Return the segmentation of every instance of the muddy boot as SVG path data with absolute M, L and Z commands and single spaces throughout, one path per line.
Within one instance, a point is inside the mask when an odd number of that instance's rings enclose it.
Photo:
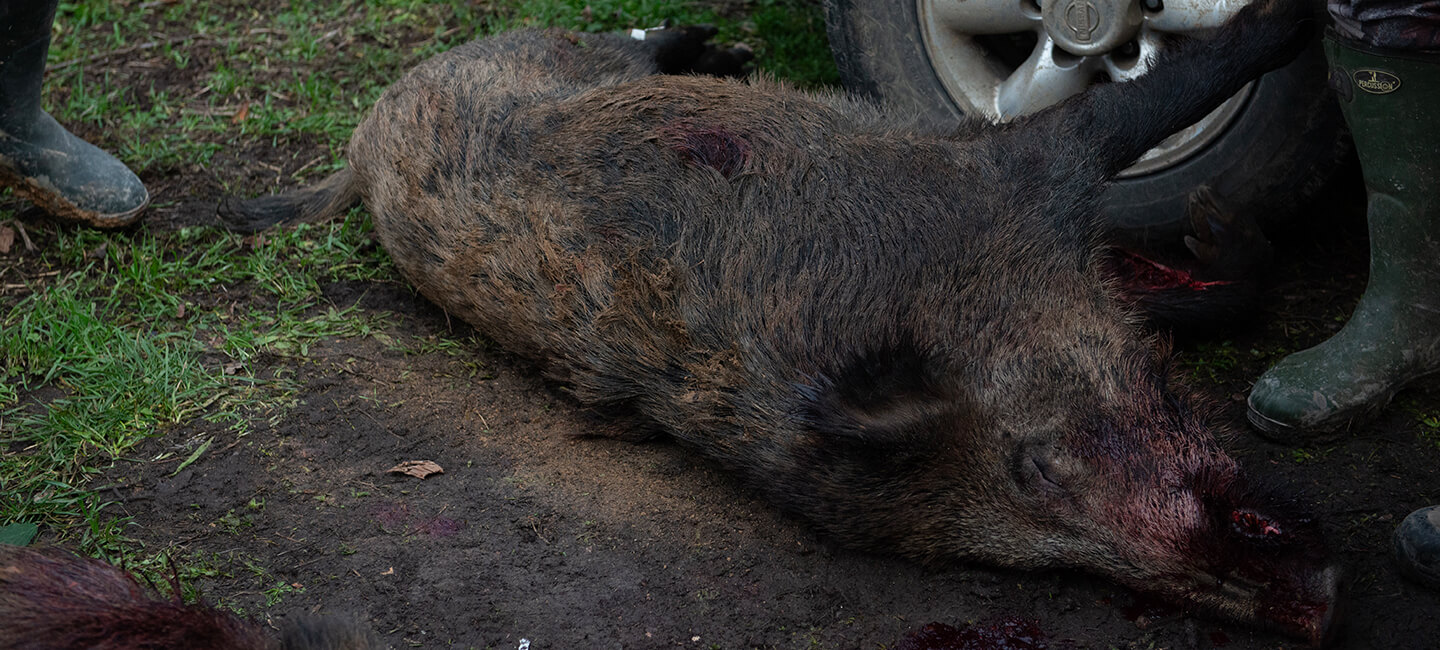
M 149 200 L 148 192 L 136 175 L 114 157 L 68 132 L 40 108 L 41 85 L 50 39 L 50 29 L 58 0 L 0 0 L 0 186 L 7 186 L 56 217 L 101 228 L 123 227 L 136 221 Z
M 1395 392 L 1411 380 L 1440 369 L 1440 155 L 1440 130 L 1433 124 L 1440 104 L 1440 55 L 1383 54 L 1336 41 L 1332 35 L 1325 43 L 1344 114 L 1353 134 L 1367 188 L 1371 257 L 1368 287 L 1344 329 L 1314 348 L 1290 355 L 1257 380 L 1248 400 L 1248 419 L 1265 436 L 1278 440 L 1295 439 L 1307 432 L 1332 431 L 1346 426 L 1356 417 L 1385 405 Z
M 1397 564 L 1403 574 L 1421 583 L 1433 588 L 1440 588 L 1440 506 L 1432 506 L 1414 511 L 1397 527 L 1394 537 L 1394 551 Z

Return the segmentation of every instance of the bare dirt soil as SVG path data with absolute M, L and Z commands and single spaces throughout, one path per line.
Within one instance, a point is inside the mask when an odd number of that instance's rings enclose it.
M 315 612 L 349 614 L 365 621 L 396 647 L 461 647 L 530 648 L 796 647 L 885 648 L 932 621 L 955 625 L 1015 616 L 1035 622 L 1055 647 L 1116 648 L 1289 648 L 1300 644 L 1242 627 L 1191 618 L 1094 577 L 1061 572 L 1025 573 L 961 565 L 939 570 L 836 548 L 761 502 L 714 468 L 667 441 L 637 444 L 586 436 L 624 425 L 584 411 L 523 363 L 495 350 L 401 285 L 336 284 L 325 289 L 333 304 L 395 314 L 394 332 L 463 340 L 464 355 L 398 352 L 373 337 L 321 343 L 302 366 L 279 360 L 265 373 L 293 373 L 304 389 L 273 424 L 257 415 L 251 434 L 217 447 L 172 477 L 183 452 L 167 463 L 121 463 L 112 474 L 117 510 L 136 519 L 135 535 L 151 544 L 216 554 L 226 574 L 199 583 L 206 596 L 273 619 Z M 1264 442 L 1244 428 L 1242 396 L 1264 366 L 1242 357 L 1235 366 L 1213 372 L 1237 434 L 1228 447 L 1256 471 L 1313 499 L 1348 574 L 1349 616 L 1342 648 L 1427 648 L 1440 636 L 1439 596 L 1398 579 L 1388 560 L 1390 530 L 1403 514 L 1437 499 L 1435 444 L 1417 438 L 1417 411 L 1436 412 L 1434 385 L 1411 391 L 1357 434 L 1300 450 Z M 1364 243 L 1353 223 L 1320 243 L 1300 241 L 1284 250 L 1268 321 L 1233 337 L 1234 349 L 1264 347 L 1277 324 L 1314 321 L 1317 341 L 1355 297 L 1363 277 Z M 200 436 L 216 435 L 218 426 L 196 421 L 172 428 L 135 451 L 135 458 L 151 458 Z M 405 460 L 433 460 L 446 471 L 423 480 L 384 471 Z M 1204 343 L 1186 343 L 1179 352 L 1184 363 L 1216 354 Z
M 586 436 L 624 425 L 578 408 L 564 392 L 397 283 L 345 283 L 324 287 L 333 305 L 393 315 L 392 333 L 459 341 L 464 353 L 406 352 L 373 337 L 322 341 L 306 359 L 264 358 L 258 374 L 291 377 L 302 387 L 291 406 L 253 414 L 250 433 L 238 438 L 223 425 L 196 419 L 161 431 L 103 477 L 116 514 L 134 517 L 131 534 L 154 548 L 170 548 L 213 570 L 196 582 L 206 598 L 272 623 L 313 612 L 353 616 L 395 647 L 555 648 L 885 648 L 933 621 L 960 626 L 1012 617 L 1033 621 L 1054 648 L 1297 648 L 1298 642 L 1239 626 L 1190 617 L 1092 576 L 1063 572 L 1027 573 L 964 565 L 937 569 L 838 548 L 760 501 L 711 465 L 664 440 L 638 444 Z M 1255 472 L 1308 496 L 1324 522 L 1337 557 L 1347 568 L 1348 612 L 1340 648 L 1431 648 L 1440 642 L 1440 596 L 1398 578 L 1388 557 L 1391 529 L 1411 509 L 1440 501 L 1440 450 L 1420 416 L 1440 413 L 1440 384 L 1430 382 L 1402 394 L 1387 410 L 1349 435 L 1300 449 L 1263 442 L 1243 424 L 1243 396 L 1278 348 L 1297 349 L 1318 342 L 1337 329 L 1363 288 L 1366 259 L 1360 188 L 1343 182 L 1293 231 L 1276 237 L 1280 250 L 1266 311 L 1255 325 L 1215 340 L 1180 342 L 1180 360 L 1226 407 L 1236 435 L 1227 446 Z M 258 188 L 260 163 L 291 167 L 322 152 L 296 145 L 286 150 L 225 153 L 204 170 L 181 168 L 146 176 L 157 205 L 145 227 L 157 232 L 189 224 L 210 224 L 224 177 Z M 385 471 L 405 460 L 434 460 L 445 472 L 422 480 Z M 53 245 L 55 228 L 29 213 L 22 218 L 37 246 Z M 197 461 L 175 474 L 193 439 L 213 436 L 217 442 Z M 168 462 L 144 461 L 180 449 Z M 16 246 L 10 262 L 31 254 Z

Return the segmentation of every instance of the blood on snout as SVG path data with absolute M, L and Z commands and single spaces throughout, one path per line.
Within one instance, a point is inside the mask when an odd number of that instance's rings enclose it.
M 1266 539 L 1278 538 L 1285 533 L 1277 522 L 1249 509 L 1236 509 L 1231 512 L 1230 519 L 1235 530 L 1242 535 L 1249 538 Z

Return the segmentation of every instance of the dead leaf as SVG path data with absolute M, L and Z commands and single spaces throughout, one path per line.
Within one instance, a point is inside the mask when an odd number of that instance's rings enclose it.
M 15 238 L 15 232 L 7 226 L 0 226 L 0 255 L 9 253 L 13 245 Z
M 175 319 L 183 319 L 186 314 L 186 305 L 182 301 L 177 307 L 175 314 Z
M 227 363 L 223 364 L 222 369 L 224 375 L 232 375 L 245 366 L 242 361 L 232 361 Z M 219 346 L 218 342 L 215 347 Z
M 232 124 L 238 124 L 247 119 L 249 110 L 249 105 L 248 102 L 241 105 L 232 118 Z
M 387 470 L 387 473 L 399 473 L 408 475 L 423 479 L 433 474 L 438 474 L 443 473 L 443 468 L 433 461 L 423 460 L 412 460 L 403 462 Z

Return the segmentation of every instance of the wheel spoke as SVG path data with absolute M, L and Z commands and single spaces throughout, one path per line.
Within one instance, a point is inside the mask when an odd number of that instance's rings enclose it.
M 996 92 L 995 108 L 1001 121 L 1007 121 L 1016 117 L 1034 112 L 1082 91 L 1090 85 L 1092 71 L 1095 66 L 1094 58 L 1080 59 L 1067 66 L 1059 65 L 1052 54 L 1054 47 L 1053 40 L 1043 35 L 1030 57 L 1008 78 L 999 85 Z
M 1163 9 L 1157 13 L 1146 15 L 1146 24 L 1149 29 L 1170 33 L 1186 33 L 1219 27 L 1243 7 L 1249 4 L 1249 0 L 1163 0 Z
M 1157 32 L 1149 30 L 1143 30 L 1137 39 L 1139 50 L 1138 58 L 1133 61 L 1123 65 L 1116 62 L 1111 55 L 1104 57 L 1104 68 L 1113 81 L 1121 82 L 1132 80 L 1147 73 L 1154 58 L 1158 56 L 1163 45 L 1163 36 Z
M 975 35 L 1001 34 L 1036 30 L 1040 24 L 1039 16 L 1027 13 L 1022 7 L 1023 0 L 931 0 L 920 10 L 929 12 L 933 20 L 956 33 Z

